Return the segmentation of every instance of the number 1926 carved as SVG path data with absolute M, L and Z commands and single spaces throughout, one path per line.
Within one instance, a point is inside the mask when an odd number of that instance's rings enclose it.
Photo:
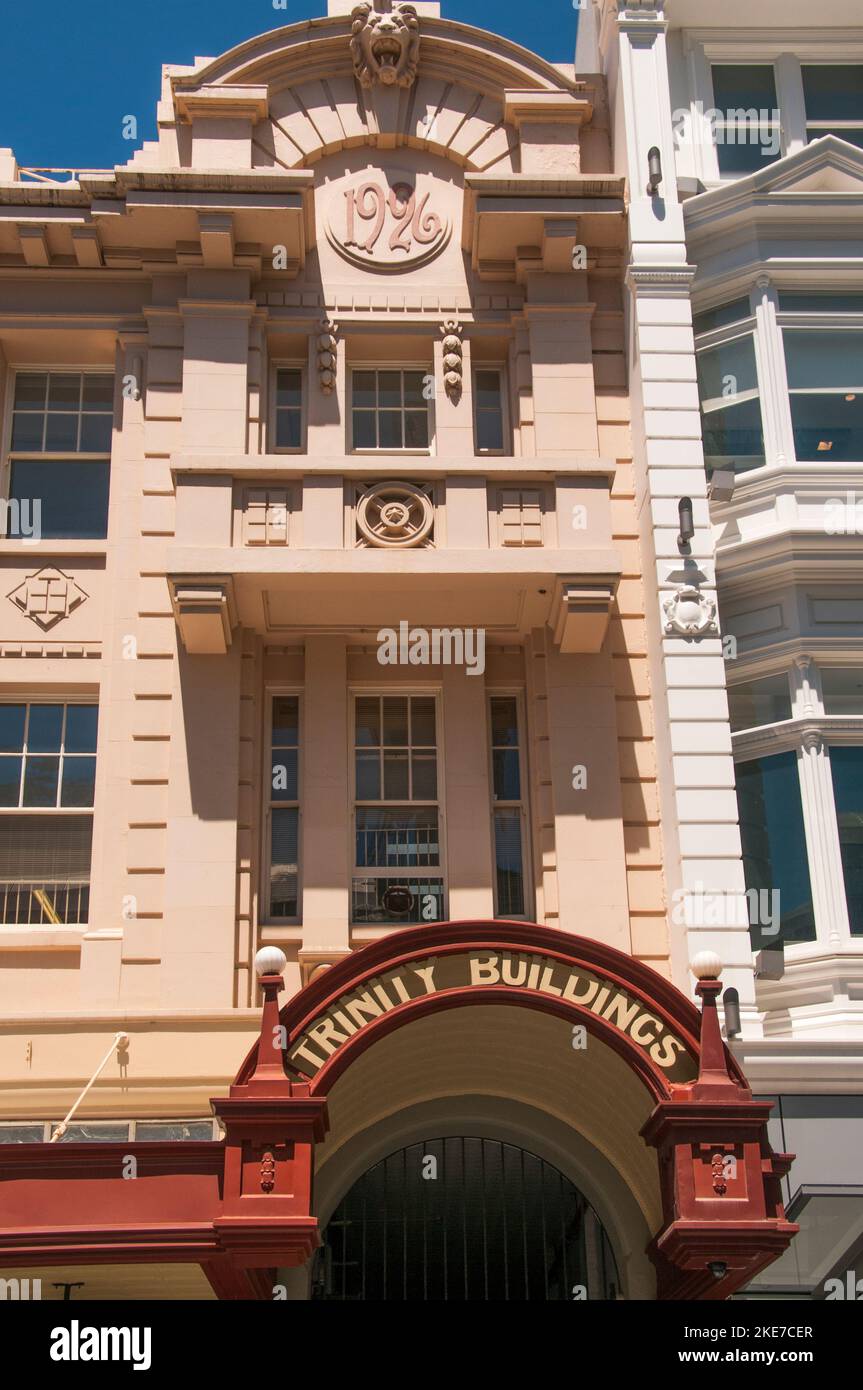
M 412 183 L 402 180 L 388 184 L 381 178 L 368 178 L 345 189 L 338 200 L 333 202 L 327 227 L 328 239 L 340 253 L 354 263 L 387 271 L 395 271 L 420 264 L 438 253 L 448 243 L 450 232 L 449 224 L 430 205 L 432 190 L 421 192 Z

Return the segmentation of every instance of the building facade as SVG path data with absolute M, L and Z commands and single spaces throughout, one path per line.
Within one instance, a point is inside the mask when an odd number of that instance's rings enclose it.
M 721 1037 L 716 1001 L 722 985 L 736 990 L 744 1038 L 760 1043 L 764 1016 L 753 976 L 719 630 L 710 547 L 694 385 L 676 412 L 674 381 L 690 377 L 689 269 L 680 221 L 668 252 L 629 170 L 613 165 L 613 73 L 549 64 L 506 40 L 441 18 L 437 4 L 334 3 L 327 17 L 260 35 L 223 55 L 164 70 L 157 136 L 117 169 L 59 174 L 0 163 L 0 327 L 6 516 L 0 674 L 2 749 L 0 984 L 0 1251 L 7 1277 L 82 1284 L 80 1297 L 563 1298 L 728 1297 L 784 1252 L 793 1234 L 778 1191 L 788 1158 Z M 734 908 L 718 923 L 692 905 L 702 885 Z M 695 542 L 680 533 L 682 493 L 695 499 Z M 633 405 L 659 432 L 644 451 Z M 635 363 L 627 341 L 630 298 L 639 339 Z
M 863 827 L 863 511 L 860 506 L 863 471 L 863 263 L 859 233 L 863 167 L 863 29 L 859 6 L 838 0 L 814 27 L 808 7 L 789 2 L 723 6 L 721 19 L 701 0 L 619 5 L 595 1 L 582 13 L 576 59 L 608 77 L 615 169 L 627 171 L 632 193 L 628 312 L 630 356 L 642 366 L 632 379 L 635 458 L 643 457 L 642 541 L 648 553 L 664 554 L 657 521 L 673 468 L 673 493 L 691 495 L 696 519 L 691 559 L 717 593 L 723 645 L 688 718 L 707 719 L 712 686 L 727 680 L 731 724 L 712 733 L 734 760 L 734 781 L 715 782 L 713 835 L 737 854 L 739 821 L 759 1030 L 742 1029 L 732 1046 L 758 1093 L 775 1098 L 774 1126 L 798 1157 L 784 1185 L 787 1210 L 802 1228 L 788 1253 L 758 1277 L 750 1293 L 777 1297 L 825 1297 L 832 1284 L 860 1290 L 863 1212 L 860 1154 L 863 1141 L 863 1015 L 861 1011 Z M 659 387 L 648 356 L 658 345 L 640 331 L 643 294 L 661 298 L 667 323 Z M 689 910 L 706 914 L 715 905 L 694 872 Z M 650 148 L 660 155 L 661 184 L 649 190 Z M 675 758 L 676 785 L 686 787 L 687 770 Z

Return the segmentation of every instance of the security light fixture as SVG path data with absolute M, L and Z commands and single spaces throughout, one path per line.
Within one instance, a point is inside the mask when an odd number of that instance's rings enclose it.
M 680 530 L 677 540 L 678 549 L 682 552 L 689 549 L 689 543 L 695 534 L 694 527 L 693 506 L 691 497 L 681 497 L 678 506 Z
M 649 177 L 647 185 L 647 191 L 651 196 L 655 196 L 662 181 L 662 174 L 661 155 L 658 147 L 652 146 L 648 152 L 648 165 Z
M 725 989 L 722 998 L 724 1009 L 726 1038 L 731 1039 L 739 1036 L 741 1032 L 741 1025 L 739 999 L 739 991 L 732 986 Z
M 727 1273 L 727 1264 L 723 1261 L 716 1260 L 708 1262 L 708 1268 L 715 1280 L 719 1281 L 725 1277 Z

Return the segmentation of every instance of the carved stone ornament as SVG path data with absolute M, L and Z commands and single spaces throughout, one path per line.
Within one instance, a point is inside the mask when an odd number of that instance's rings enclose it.
M 416 10 L 412 4 L 375 0 L 356 6 L 352 12 L 352 34 L 350 46 L 355 74 L 363 87 L 372 88 L 377 81 L 386 86 L 410 87 L 416 78 L 419 54 L 419 23 Z
M 446 320 L 442 329 L 444 337 L 443 344 L 443 363 L 445 388 L 448 396 L 456 402 L 460 397 L 463 387 L 463 347 L 461 337 L 463 326 L 454 320 Z
M 326 318 L 322 321 L 317 341 L 317 361 L 320 387 L 324 395 L 332 395 L 336 381 L 337 325 L 332 321 Z
M 273 1191 L 275 1184 L 275 1159 L 272 1151 L 265 1151 L 262 1159 L 260 1173 L 261 1178 L 260 1185 L 263 1192 L 268 1194 Z
M 716 603 L 702 594 L 694 585 L 684 584 L 662 602 L 662 607 L 665 615 L 664 628 L 665 633 L 687 636 L 708 635 L 715 635 L 719 632 L 716 620 Z
M 24 579 L 7 597 L 23 613 L 44 631 L 66 618 L 89 597 L 73 579 L 54 567 L 45 567 Z
M 415 268 L 436 257 L 449 242 L 453 225 L 447 213 L 446 194 L 440 182 L 427 173 L 389 167 L 386 171 L 369 167 L 366 171 L 352 173 L 333 183 L 325 219 L 326 234 L 330 243 L 342 257 L 360 268 L 392 273 Z
M 362 494 L 356 506 L 356 521 L 360 540 L 371 546 L 379 548 L 412 548 L 422 545 L 430 536 L 434 521 L 434 508 L 428 495 L 423 489 L 409 482 L 392 481 L 374 485 Z

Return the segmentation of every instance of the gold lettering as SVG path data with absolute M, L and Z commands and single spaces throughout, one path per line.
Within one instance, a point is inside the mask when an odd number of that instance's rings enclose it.
M 600 1014 L 611 991 L 609 987 L 603 987 L 596 999 L 590 1006 L 591 1011 Z
M 549 965 L 543 970 L 542 977 L 539 988 L 541 992 L 545 992 L 560 997 L 563 991 L 550 983 L 553 975 L 554 965 Z
M 631 1003 L 623 993 L 617 993 L 602 1014 L 604 1018 L 615 1023 L 622 1031 L 626 1032 L 630 1024 L 642 1008 L 639 1002 Z
M 433 977 L 434 973 L 434 964 L 426 967 L 414 967 L 414 973 L 419 976 L 428 994 L 436 993 L 436 988 Z
M 666 1034 L 650 1048 L 649 1055 L 662 1069 L 668 1069 L 674 1066 L 677 1059 L 677 1054 L 684 1051 L 682 1042 L 673 1036 Z
M 497 955 L 490 955 L 485 957 L 475 956 L 470 956 L 470 982 L 472 986 L 484 984 L 499 984 L 500 975 Z
M 373 1018 L 381 1016 L 383 1011 L 379 1005 L 375 1003 L 370 994 L 366 992 L 355 999 L 347 1001 L 344 1006 L 346 1011 L 360 1028 L 366 1022 Z
M 308 1032 L 309 1036 L 320 1049 L 328 1056 L 337 1050 L 338 1046 L 347 1040 L 348 1035 L 339 1031 L 331 1019 L 325 1018 L 322 1022 L 309 1028 Z
M 654 1042 L 656 1038 L 656 1034 L 652 1033 L 647 1035 L 643 1034 L 643 1027 L 645 1023 L 652 1023 L 660 1027 L 659 1021 L 649 1014 L 643 1014 L 630 1028 L 630 1036 L 639 1044 L 646 1047 L 649 1043 Z
M 509 986 L 521 986 L 526 981 L 528 965 L 525 959 L 520 956 L 506 955 L 503 959 L 501 969 L 501 975 L 503 983 Z
M 587 1006 L 596 994 L 599 988 L 599 981 L 585 981 L 586 987 L 585 993 L 580 995 L 575 993 L 575 987 L 579 982 L 581 978 L 578 974 L 572 973 L 569 978 L 563 990 L 563 998 Z
M 318 1058 L 308 1050 L 308 1045 L 305 1041 L 295 1045 L 292 1051 L 291 1056 L 292 1061 L 297 1055 L 301 1056 L 314 1067 L 315 1071 L 319 1070 L 323 1064 L 323 1059 Z

